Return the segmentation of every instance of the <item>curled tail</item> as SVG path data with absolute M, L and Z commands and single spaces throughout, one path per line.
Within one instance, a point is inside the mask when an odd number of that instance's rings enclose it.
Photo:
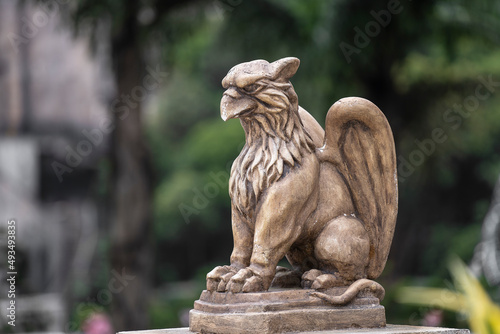
M 381 301 L 385 295 L 385 291 L 383 287 L 378 283 L 372 280 L 366 279 L 359 279 L 350 285 L 348 289 L 340 296 L 332 296 L 328 294 L 316 291 L 308 295 L 320 298 L 333 305 L 344 305 L 352 301 L 357 295 L 361 290 L 367 289 L 371 292 Z

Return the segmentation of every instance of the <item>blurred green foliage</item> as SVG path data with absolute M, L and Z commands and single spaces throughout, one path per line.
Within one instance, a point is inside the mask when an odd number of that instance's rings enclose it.
M 449 289 L 422 287 L 404 287 L 398 293 L 397 299 L 402 303 L 422 305 L 451 311 L 459 313 L 467 318 L 471 331 L 478 334 L 494 334 L 500 332 L 500 307 L 491 300 L 481 283 L 460 259 L 453 257 L 450 263 L 450 270 L 453 278 L 454 288 Z

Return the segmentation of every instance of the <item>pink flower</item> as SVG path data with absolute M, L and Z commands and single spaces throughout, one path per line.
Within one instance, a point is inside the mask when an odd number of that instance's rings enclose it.
M 82 325 L 82 329 L 85 334 L 115 334 L 112 327 L 111 322 L 108 316 L 102 313 L 94 313 L 88 317 Z
M 422 323 L 425 326 L 434 327 L 438 327 L 442 324 L 443 318 L 443 311 L 434 309 L 435 310 L 431 310 L 425 314 Z

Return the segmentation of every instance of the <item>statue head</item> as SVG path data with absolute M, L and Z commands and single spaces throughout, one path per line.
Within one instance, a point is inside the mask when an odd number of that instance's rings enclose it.
M 298 107 L 298 98 L 289 80 L 296 72 L 300 63 L 299 59 L 292 57 L 287 57 L 271 63 L 264 60 L 257 60 L 240 64 L 233 67 L 222 81 L 222 85 L 226 90 L 221 101 L 221 116 L 224 121 L 233 118 L 239 118 L 241 119 L 255 117 L 256 114 L 274 114 L 290 110 L 297 113 Z

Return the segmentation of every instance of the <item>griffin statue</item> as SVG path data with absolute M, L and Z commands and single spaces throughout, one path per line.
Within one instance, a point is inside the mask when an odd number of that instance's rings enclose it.
M 344 98 L 335 103 L 328 112 L 324 130 L 308 112 L 299 106 L 298 99 L 290 80 L 299 67 L 299 59 L 290 57 L 270 63 L 262 59 L 240 64 L 232 68 L 222 82 L 225 91 L 221 103 L 221 115 L 223 120 L 239 118 L 246 135 L 246 144 L 232 165 L 229 188 L 232 205 L 232 225 L 234 246 L 229 265 L 216 267 L 207 276 L 207 290 L 211 291 L 239 293 L 265 291 L 271 287 L 296 285 L 321 291 L 336 286 L 350 286 L 342 296 L 332 297 L 320 292 L 312 293 L 334 304 L 344 304 L 354 297 L 361 289 L 370 288 L 382 299 L 384 291 L 382 287 L 374 281 L 383 271 L 388 255 L 395 227 L 398 203 L 395 147 L 391 129 L 383 113 L 370 100 L 354 97 Z M 277 267 L 279 261 L 286 256 L 293 269 Z

